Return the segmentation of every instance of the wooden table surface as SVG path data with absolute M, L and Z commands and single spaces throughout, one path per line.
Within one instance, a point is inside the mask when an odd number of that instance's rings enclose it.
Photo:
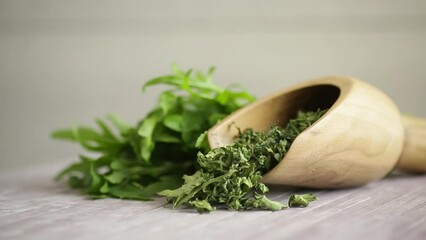
M 290 194 L 297 192 L 314 192 L 320 199 L 306 208 L 294 208 L 276 212 L 264 211 L 250 211 L 242 212 L 219 210 L 209 214 L 199 214 L 190 209 L 173 210 L 164 206 L 166 201 L 162 198 L 147 202 L 113 199 L 89 200 L 77 192 L 69 189 L 64 183 L 54 183 L 52 178 L 56 172 L 67 164 L 67 161 L 1 173 L 0 180 L 0 239 L 59 239 L 63 240 L 72 239 L 217 239 L 371 239 L 426 239 L 426 176 L 394 174 L 383 180 L 356 188 L 330 191 L 326 190 L 319 191 L 297 190 L 274 186 L 270 195 L 272 199 L 285 202 Z

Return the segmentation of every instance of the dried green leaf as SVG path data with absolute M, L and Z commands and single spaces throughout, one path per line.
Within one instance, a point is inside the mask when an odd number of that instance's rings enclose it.
M 201 213 L 214 211 L 216 209 L 206 200 L 193 200 L 195 201 L 190 201 L 189 204 L 193 207 L 199 212 Z
M 296 194 L 294 194 L 290 196 L 288 203 L 289 207 L 306 207 L 308 206 L 310 202 L 317 200 L 317 198 L 315 195 L 311 194 L 300 194 L 302 195 Z

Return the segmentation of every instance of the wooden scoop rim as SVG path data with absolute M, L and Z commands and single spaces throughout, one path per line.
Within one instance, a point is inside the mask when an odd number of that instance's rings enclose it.
M 252 108 L 258 107 L 260 105 L 267 105 L 274 99 L 290 93 L 294 91 L 298 91 L 305 88 L 318 86 L 325 85 L 333 86 L 339 89 L 339 95 L 336 100 L 325 114 L 308 128 L 306 130 L 299 134 L 299 136 L 311 128 L 316 126 L 318 124 L 326 117 L 342 104 L 353 86 L 358 80 L 352 77 L 342 76 L 330 76 L 308 81 L 294 85 L 290 87 L 282 89 L 270 95 L 264 97 L 236 111 L 221 121 L 210 129 L 207 134 L 209 144 L 211 148 L 221 147 L 227 145 L 222 142 L 219 135 L 216 134 L 218 130 L 224 126 L 222 125 L 228 125 L 228 127 L 233 124 L 233 119 L 237 118 L 239 115 L 243 115 Z M 295 140 L 297 140 L 297 136 Z

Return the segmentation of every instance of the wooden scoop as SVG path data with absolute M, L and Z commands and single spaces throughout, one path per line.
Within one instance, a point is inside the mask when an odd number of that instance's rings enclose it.
M 330 108 L 327 112 L 316 122 L 298 136 L 291 146 L 287 154 L 277 166 L 264 175 L 262 181 L 266 183 L 321 188 L 336 188 L 360 185 L 383 178 L 396 167 L 409 171 L 426 172 L 426 120 L 418 119 L 411 117 L 401 117 L 400 112 L 390 98 L 376 88 L 366 83 L 351 77 L 328 77 L 302 83 L 275 93 L 251 104 L 235 112 L 208 131 L 209 144 L 213 148 L 230 144 L 238 133 L 237 128 L 230 126 L 234 124 L 242 129 L 251 128 L 257 131 L 266 130 L 273 122 L 283 126 L 301 109 Z

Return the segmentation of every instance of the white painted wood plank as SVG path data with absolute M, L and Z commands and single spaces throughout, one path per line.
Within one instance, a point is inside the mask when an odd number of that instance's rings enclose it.
M 320 200 L 312 203 L 307 209 L 289 209 L 277 212 L 259 211 L 240 212 L 219 210 L 209 214 L 199 214 L 189 209 L 174 210 L 164 206 L 165 200 L 161 198 L 148 202 L 130 201 L 114 199 L 89 200 L 75 191 L 69 190 L 64 184 L 52 182 L 52 177 L 66 162 L 6 173 L 0 175 L 0 239 L 92 239 L 96 238 L 111 239 L 141 238 L 152 239 L 248 239 L 260 238 L 264 239 L 309 238 L 326 239 L 423 239 L 426 234 L 426 176 L 404 175 L 394 175 L 386 179 L 358 188 L 327 191 L 313 191 L 319 196 Z M 283 187 L 273 187 L 270 197 L 276 200 L 286 201 L 289 195 L 297 190 Z M 302 192 L 311 191 L 298 189 Z

